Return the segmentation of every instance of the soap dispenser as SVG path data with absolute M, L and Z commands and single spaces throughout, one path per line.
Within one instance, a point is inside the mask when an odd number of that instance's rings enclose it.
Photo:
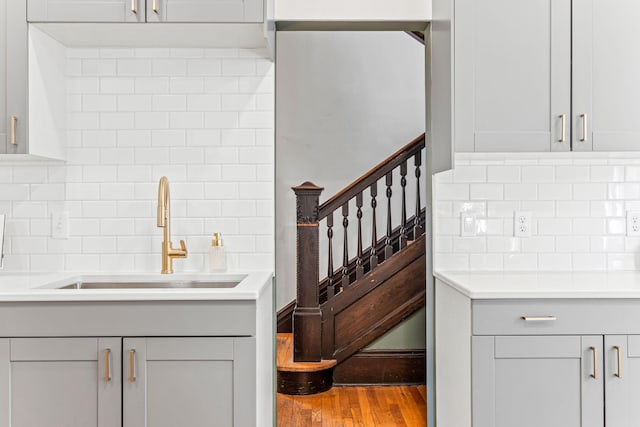
M 209 261 L 208 265 L 211 272 L 222 272 L 226 271 L 227 267 L 226 253 L 224 247 L 222 238 L 221 233 L 214 233 L 209 250 Z

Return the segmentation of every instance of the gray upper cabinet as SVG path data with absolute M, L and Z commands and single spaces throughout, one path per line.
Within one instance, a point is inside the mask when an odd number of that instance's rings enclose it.
M 183 425 L 194 427 L 252 427 L 256 425 L 255 400 L 255 378 L 256 374 L 255 351 L 255 337 L 239 338 L 125 338 L 123 343 L 124 371 L 123 397 L 124 401 L 123 427 L 172 427 Z
M 121 342 L 119 338 L 27 338 L 23 339 L 0 339 L 0 427 L 31 427 L 54 426 L 77 427 L 116 427 L 121 425 Z
M 640 13 L 640 3 L 636 0 L 574 0 L 573 23 L 573 150 L 618 151 L 640 150 L 640 81 L 640 57 L 634 49 L 640 42 L 640 28 L 636 22 Z
M 228 22 L 263 22 L 263 0 L 87 0 L 28 0 L 28 21 L 33 22 L 180 22 L 203 23 Z
M 147 0 L 147 22 L 263 22 L 263 0 Z
M 570 118 L 571 62 L 571 0 L 457 0 L 455 4 L 454 93 L 455 151 L 568 151 L 570 147 L 569 122 Z
M 473 427 L 602 427 L 604 416 L 603 403 L 602 336 L 473 336 L 472 341 L 472 370 L 473 374 L 472 407 Z M 613 426 L 622 426 L 628 424 L 606 424 Z
M 28 153 L 27 116 L 28 53 L 27 45 L 26 0 L 0 0 L 0 140 L 0 154 Z
M 617 151 L 640 150 L 640 78 L 640 56 L 633 53 L 632 47 L 640 43 L 640 27 L 636 24 L 640 12 L 640 1 L 629 0 L 434 0 L 434 21 L 440 10 L 450 10 L 453 17 L 453 57 L 451 64 L 453 102 L 452 113 L 453 143 L 457 152 L 582 151 Z M 446 56 L 433 58 L 437 63 L 446 62 Z
M 145 22 L 145 0 L 28 0 L 28 20 L 31 22 Z

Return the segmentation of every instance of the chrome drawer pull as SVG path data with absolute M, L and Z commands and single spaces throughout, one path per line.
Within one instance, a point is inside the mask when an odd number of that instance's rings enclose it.
M 593 356 L 593 373 L 589 375 L 591 378 L 596 379 L 598 378 L 598 371 L 597 367 L 598 363 L 597 350 L 595 347 L 592 346 L 589 348 L 592 352 Z
M 548 321 L 556 321 L 558 317 L 554 316 L 521 316 L 521 319 L 525 321 L 537 322 Z

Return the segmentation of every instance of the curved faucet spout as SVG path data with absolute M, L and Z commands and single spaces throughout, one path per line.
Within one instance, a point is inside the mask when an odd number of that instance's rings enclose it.
M 170 199 L 169 182 L 166 176 L 162 176 L 159 182 L 158 191 L 157 224 L 158 228 L 163 228 L 162 257 L 162 265 L 161 274 L 169 274 L 173 273 L 173 258 L 186 258 L 188 253 L 184 240 L 180 240 L 180 248 L 174 248 L 171 241 L 170 226 Z

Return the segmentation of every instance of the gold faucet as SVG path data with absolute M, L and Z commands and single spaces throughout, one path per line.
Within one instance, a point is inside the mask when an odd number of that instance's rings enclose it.
M 169 274 L 173 273 L 173 258 L 186 258 L 188 253 L 184 240 L 180 240 L 180 249 L 174 248 L 171 241 L 170 226 L 170 203 L 169 182 L 166 176 L 162 176 L 159 182 L 158 194 L 157 226 L 164 229 L 163 233 L 162 252 L 162 274 Z

